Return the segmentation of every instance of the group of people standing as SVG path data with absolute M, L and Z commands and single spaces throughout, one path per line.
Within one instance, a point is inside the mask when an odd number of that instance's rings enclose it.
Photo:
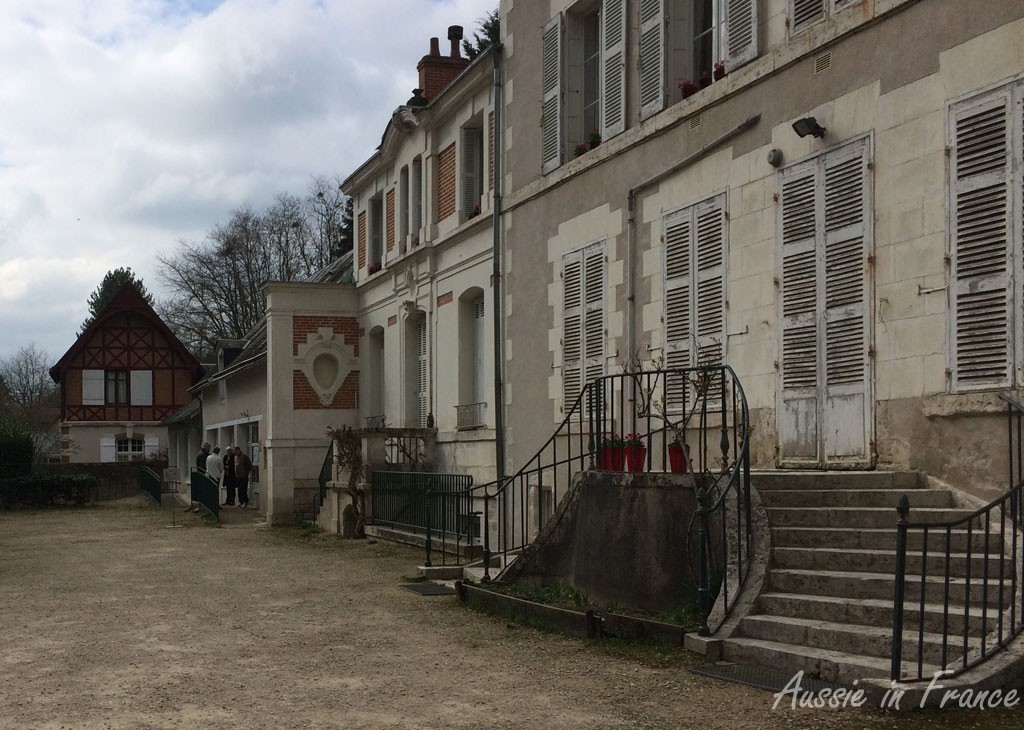
M 248 490 L 249 479 L 253 463 L 240 447 L 228 446 L 222 457 L 219 446 L 211 447 L 210 442 L 204 442 L 196 459 L 196 466 L 206 471 L 215 482 L 226 490 L 226 499 L 222 506 L 235 506 L 237 491 L 238 507 L 247 508 L 249 503 Z

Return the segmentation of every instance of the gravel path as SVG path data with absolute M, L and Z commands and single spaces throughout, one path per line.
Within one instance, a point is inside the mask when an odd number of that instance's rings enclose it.
M 594 644 L 517 627 L 462 609 L 452 597 L 424 598 L 398 587 L 403 577 L 412 574 L 421 554 L 398 546 L 240 524 L 217 529 L 190 515 L 183 529 L 166 529 L 167 512 L 136 503 L 76 510 L 0 513 L 0 728 L 304 728 L 818 728 L 932 727 L 936 726 L 1020 727 L 1020 713 L 919 713 L 909 718 L 862 710 L 771 710 L 771 694 L 692 675 L 686 669 L 700 659 L 682 652 L 665 654 L 616 644 Z

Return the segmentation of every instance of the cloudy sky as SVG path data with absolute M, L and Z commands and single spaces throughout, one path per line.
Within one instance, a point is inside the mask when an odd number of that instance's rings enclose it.
M 448 25 L 461 24 L 470 35 L 497 0 L 0 0 L 0 253 L 0 359 L 33 342 L 56 359 L 70 347 L 87 312 L 86 300 L 110 268 L 131 267 L 158 298 L 164 295 L 155 276 L 155 254 L 174 250 L 179 240 L 197 240 L 244 202 L 262 210 L 276 193 L 304 194 L 313 176 L 347 176 L 372 153 L 394 108 L 406 100 L 417 83 L 416 62 L 429 50 L 429 36 L 439 36 L 444 53 Z

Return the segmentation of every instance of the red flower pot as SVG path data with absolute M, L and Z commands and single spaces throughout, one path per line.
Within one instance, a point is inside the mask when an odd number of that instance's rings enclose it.
M 688 473 L 688 467 L 690 448 L 688 444 L 684 447 L 676 444 L 668 445 L 668 453 L 670 469 L 672 473 Z
M 610 471 L 622 471 L 624 460 L 624 447 L 618 446 L 613 447 L 600 447 L 598 450 L 598 465 L 601 470 Z
M 627 468 L 628 472 L 643 472 L 645 468 L 647 449 L 645 446 L 629 446 L 625 448 Z

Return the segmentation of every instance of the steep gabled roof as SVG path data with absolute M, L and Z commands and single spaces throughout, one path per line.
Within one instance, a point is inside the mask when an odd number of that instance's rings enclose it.
M 173 351 L 188 363 L 196 378 L 203 374 L 203 367 L 190 351 L 186 348 L 168 327 L 131 282 L 126 282 L 117 291 L 105 308 L 98 313 L 92 322 L 69 349 L 49 371 L 51 378 L 58 383 L 74 358 L 85 346 L 93 334 L 104 326 L 112 317 L 126 312 L 133 313 L 148 320 L 169 344 Z

